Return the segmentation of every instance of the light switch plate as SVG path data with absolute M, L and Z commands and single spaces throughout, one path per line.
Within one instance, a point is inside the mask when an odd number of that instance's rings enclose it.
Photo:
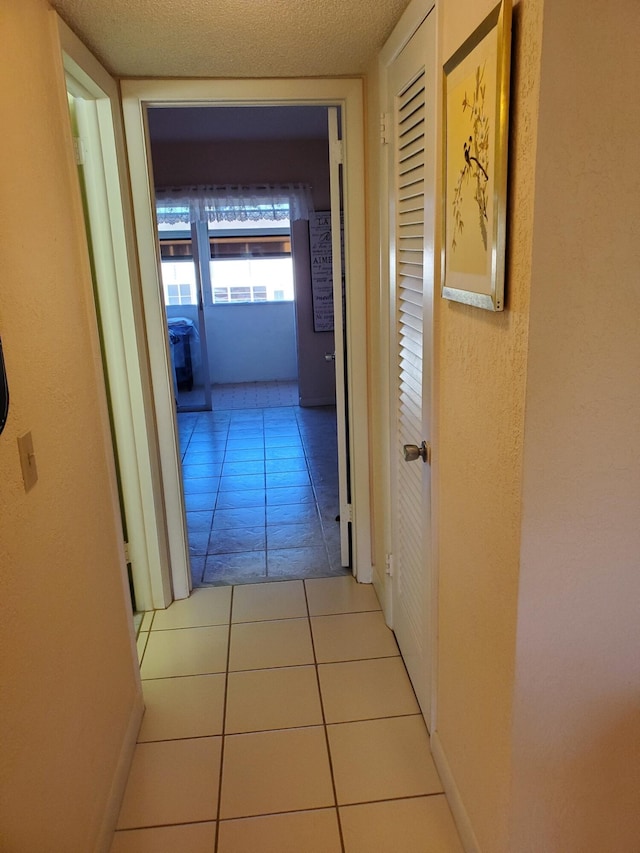
M 31 432 L 28 432 L 17 439 L 25 491 L 26 493 L 36 484 L 38 477 L 36 463 Z

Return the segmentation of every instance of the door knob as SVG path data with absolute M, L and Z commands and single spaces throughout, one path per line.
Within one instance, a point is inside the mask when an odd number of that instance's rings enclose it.
M 333 353 L 325 353 L 324 358 L 326 362 L 335 361 L 335 352 Z
M 426 441 L 422 441 L 420 446 L 412 444 L 405 444 L 403 447 L 403 451 L 404 461 L 410 462 L 422 458 L 423 462 L 430 463 L 431 459 L 431 450 L 430 446 Z

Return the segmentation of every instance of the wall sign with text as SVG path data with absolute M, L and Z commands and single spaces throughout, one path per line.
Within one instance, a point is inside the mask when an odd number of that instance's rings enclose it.
M 314 331 L 319 332 L 332 331 L 334 327 L 333 294 L 331 215 L 330 211 L 317 211 L 310 216 L 309 224 L 311 276 L 313 303 Z M 343 250 L 343 270 L 344 268 L 344 248 Z

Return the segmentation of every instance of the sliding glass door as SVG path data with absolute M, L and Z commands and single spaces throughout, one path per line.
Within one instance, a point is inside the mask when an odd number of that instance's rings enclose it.
M 194 201 L 171 200 L 158 202 L 157 218 L 165 315 L 169 342 L 173 388 L 177 412 L 206 411 L 212 409 L 212 383 L 264 381 L 278 376 L 265 375 L 265 355 L 277 361 L 271 350 L 251 365 L 246 363 L 258 340 L 265 341 L 274 335 L 272 312 L 263 310 L 255 303 L 294 302 L 294 285 L 288 200 L 259 207 L 237 207 L 197 210 Z M 295 330 L 292 326 L 293 339 L 290 344 L 280 341 L 278 346 L 295 347 Z
M 180 229 L 164 230 L 159 226 L 162 282 L 170 352 L 173 387 L 177 411 L 202 411 L 211 409 L 211 384 L 209 376 L 204 308 L 205 304 L 197 235 L 192 235 L 193 226 L 186 226 Z

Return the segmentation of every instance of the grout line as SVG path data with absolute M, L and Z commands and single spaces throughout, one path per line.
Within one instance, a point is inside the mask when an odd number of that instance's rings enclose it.
M 222 740 L 222 736 L 221 732 L 216 734 L 188 735 L 170 738 L 162 738 L 140 741 L 139 739 L 136 743 L 137 746 L 142 745 L 164 743 L 171 743 L 194 740 L 203 740 L 218 739 Z
M 301 808 L 294 808 L 283 811 L 264 812 L 216 820 L 212 819 L 207 820 L 179 821 L 169 824 L 147 824 L 143 826 L 129 827 L 123 827 L 116 830 L 116 832 L 133 832 L 159 828 L 166 828 L 174 826 L 187 826 L 205 823 L 216 823 L 217 827 L 221 822 L 243 821 L 261 817 L 267 817 L 312 812 L 330 811 L 366 805 L 372 805 L 389 802 L 400 802 L 406 800 L 418 800 L 427 798 L 446 797 L 445 791 L 417 794 L 409 794 L 402 796 L 354 802 L 343 804 L 337 807 L 327 806 L 316 806 Z
M 407 800 L 414 800 L 426 798 L 442 796 L 446 798 L 444 790 L 425 793 L 409 794 L 399 796 L 359 801 L 341 804 L 338 808 L 347 808 L 355 806 L 372 805 L 389 802 L 397 802 Z
M 419 710 L 417 712 L 398 714 L 388 714 L 378 717 L 359 718 L 351 720 L 344 720 L 325 724 L 329 727 L 351 725 L 357 723 L 382 721 L 387 720 L 394 720 L 415 717 L 423 718 Z
M 258 813 L 228 818 L 221 818 L 220 822 L 241 821 L 250 820 L 254 818 L 275 816 L 311 812 L 334 811 L 336 807 L 330 806 L 313 806 L 302 808 L 294 808 L 283 811 L 265 812 Z M 247 851 L 247 853 L 254 853 L 254 851 Z
M 139 656 L 138 664 L 140 669 L 141 669 L 144 658 L 148 644 L 150 635 L 150 630 L 145 632 L 146 634 L 146 638 L 144 641 L 142 652 Z M 137 638 L 136 643 L 137 645 Z
M 303 724 L 299 723 L 291 726 L 282 726 L 260 729 L 253 729 L 237 731 L 230 731 L 225 733 L 225 737 L 241 737 L 245 735 L 264 734 L 270 732 L 282 732 L 306 729 L 317 729 L 323 727 L 327 728 L 364 722 L 372 722 L 392 720 L 414 717 L 421 717 L 421 713 L 416 712 L 404 714 L 388 715 L 378 717 L 368 717 L 345 720 L 334 722 L 311 723 Z M 196 736 L 188 736 L 172 738 L 168 740 L 174 741 L 179 740 L 189 740 L 201 738 L 219 737 L 221 735 L 200 735 Z M 167 739 L 163 739 L 156 741 L 145 741 L 145 743 L 160 742 L 165 742 Z M 246 671 L 233 671 L 228 674 L 241 674 Z
M 227 626 L 229 622 L 224 622 L 220 623 L 215 623 L 200 625 L 176 626 L 172 627 L 151 629 L 155 635 L 172 631 L 185 630 L 196 630 L 202 628 L 207 628 L 216 627 L 223 628 Z
M 218 799 L 216 813 L 216 821 L 214 849 L 213 853 L 217 853 L 219 840 L 220 813 L 223 787 L 223 775 L 225 748 L 226 732 L 226 723 L 228 692 L 229 668 L 231 645 L 232 618 L 233 608 L 234 588 L 232 585 L 231 590 L 231 598 L 229 612 L 228 634 L 226 664 L 224 675 L 225 677 L 222 721 L 220 762 L 218 786 Z
M 214 823 L 214 819 L 204 820 L 198 819 L 200 820 L 186 821 L 179 821 L 169 824 L 145 824 L 144 826 L 126 827 L 122 827 L 115 830 L 116 833 L 121 832 L 133 832 L 142 831 L 159 828 L 167 828 L 175 826 L 188 826 L 203 823 Z
M 312 647 L 316 680 L 320 704 L 323 728 L 331 778 L 334 801 L 334 805 L 340 840 L 341 849 L 341 853 L 345 853 L 345 845 L 343 832 L 338 803 L 333 763 L 329 740 L 324 703 L 319 675 L 318 664 L 312 627 L 310 615 L 307 618 Z M 306 584 L 303 583 L 307 612 L 309 615 L 309 605 L 307 593 Z
M 392 656 L 379 656 L 372 658 L 357 658 L 344 661 L 313 662 L 290 664 L 280 664 L 275 666 L 255 667 L 249 669 L 229 670 L 230 673 L 255 672 L 268 670 L 291 669 L 312 666 L 321 667 L 337 665 L 344 663 L 354 663 L 370 661 L 394 659 L 399 656 L 394 655 Z M 225 674 L 225 670 L 209 670 L 205 672 L 193 673 L 186 673 L 162 676 L 155 676 L 148 678 L 142 678 L 143 681 L 156 681 L 174 678 L 183 678 L 216 675 L 221 675 Z M 253 624 L 251 623 L 232 623 L 231 627 L 237 624 Z M 395 716 L 412 716 L 415 714 L 408 714 L 406 715 L 392 715 Z
M 250 820 L 254 818 L 293 814 L 310 812 L 331 811 L 336 810 L 339 814 L 339 809 L 365 805 L 372 805 L 389 802 L 394 802 L 408 800 L 416 800 L 426 798 L 443 796 L 446 797 L 444 791 L 434 792 L 393 797 L 369 800 L 343 804 L 336 806 L 320 806 L 300 808 L 293 808 L 283 811 L 265 812 L 255 813 L 227 818 L 221 818 L 219 822 L 241 821 Z M 339 828 L 340 826 L 340 821 L 338 817 Z
M 170 679 L 205 676 L 222 675 L 226 674 L 224 670 L 218 670 L 216 671 L 210 671 L 195 673 L 184 673 L 172 675 L 160 676 L 155 676 L 148 678 L 143 677 L 140 679 L 144 682 L 149 681 L 157 681 Z
M 302 619 L 309 618 L 304 615 L 301 616 L 298 615 L 294 616 L 280 616 L 275 618 L 245 619 L 232 623 L 235 625 L 262 624 L 272 622 L 292 621 L 298 619 Z M 275 583 L 279 583 L 283 581 L 272 581 Z
M 208 672 L 185 675 L 176 675 L 172 676 L 147 678 L 143 680 L 149 682 L 156 681 L 164 681 L 172 679 L 191 678 L 196 678 L 218 676 L 224 676 L 223 670 L 218 672 Z
M 224 737 L 240 738 L 253 735 L 262 735 L 271 733 L 297 731 L 309 729 L 319 729 L 323 727 L 321 723 L 312 723 L 310 724 L 298 724 L 291 726 L 260 729 L 253 729 L 245 731 L 229 731 Z M 189 738 L 180 738 L 181 741 Z M 236 674 L 232 672 L 231 674 Z

